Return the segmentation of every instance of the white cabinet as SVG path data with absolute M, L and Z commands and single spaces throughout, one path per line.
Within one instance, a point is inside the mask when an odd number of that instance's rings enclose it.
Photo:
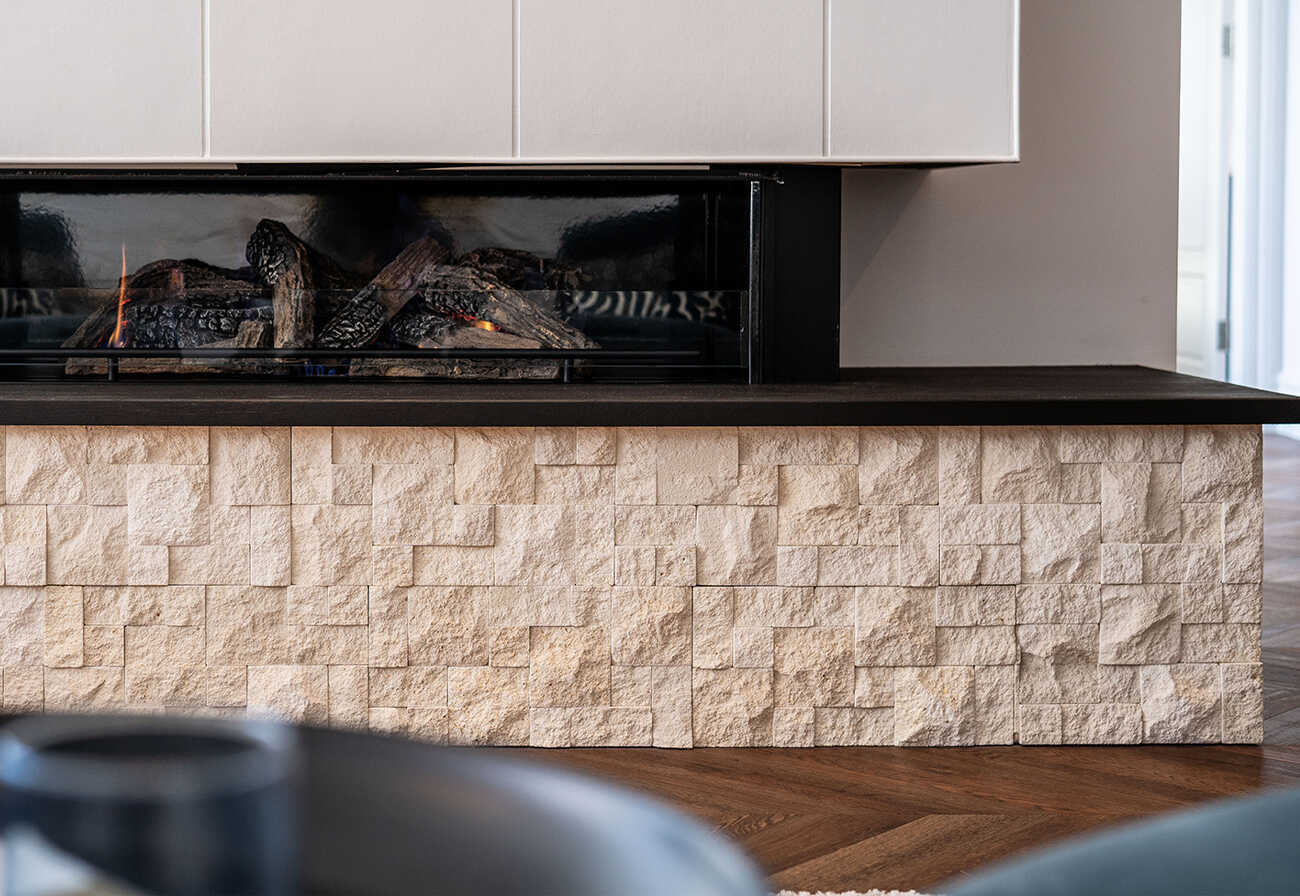
M 818 157 L 822 152 L 824 0 L 519 0 L 519 155 L 528 159 L 677 159 L 708 160 Z
M 829 0 L 829 105 L 828 154 L 832 159 L 854 161 L 987 161 L 1015 159 L 1018 153 L 1018 0 Z
M 510 0 L 210 0 L 211 156 L 218 159 L 291 160 L 457 160 L 510 158 L 512 151 L 513 12 Z
M 59 161 L 109 159 L 120 157 L 164 159 L 199 156 L 202 150 L 202 0 L 133 0 L 129 2 L 98 0 L 5 0 L 0 6 L 0 161 Z

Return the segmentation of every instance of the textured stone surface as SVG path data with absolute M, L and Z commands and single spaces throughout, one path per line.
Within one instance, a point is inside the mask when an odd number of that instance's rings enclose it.
M 629 746 L 1046 743 L 1259 739 L 1261 732 L 1260 621 L 1261 529 L 1258 427 L 575 429 L 8 427 L 3 432 L 0 700 L 6 709 L 81 708 L 268 713 L 443 742 Z

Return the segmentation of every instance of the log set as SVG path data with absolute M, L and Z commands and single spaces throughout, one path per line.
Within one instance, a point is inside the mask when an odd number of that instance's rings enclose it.
M 296 235 L 282 222 L 266 219 L 259 222 L 246 245 L 247 270 L 222 269 L 193 259 L 154 261 L 127 277 L 119 293 L 104 300 L 63 345 L 69 348 L 266 348 L 335 350 L 352 375 L 390 375 L 512 379 L 553 378 L 560 364 L 548 360 L 346 359 L 349 349 L 595 349 L 598 344 L 562 319 L 554 301 L 532 299 L 540 291 L 575 289 L 584 282 L 580 271 L 519 250 L 483 247 L 454 257 L 450 247 L 429 236 L 412 242 L 367 282 Z M 121 369 L 144 372 L 287 371 L 297 360 L 217 362 L 188 359 L 123 359 Z M 105 362 L 75 359 L 67 364 L 68 372 L 101 372 Z

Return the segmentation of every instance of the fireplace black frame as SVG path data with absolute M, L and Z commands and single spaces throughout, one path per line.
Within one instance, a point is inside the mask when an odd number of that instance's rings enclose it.
M 17 169 L 0 171 L 0 203 L 25 191 L 73 187 L 88 192 L 147 187 L 158 191 L 343 184 L 361 190 L 368 184 L 468 183 L 502 189 L 571 184 L 610 188 L 746 181 L 749 192 L 749 317 L 744 329 L 744 365 L 737 378 L 747 383 L 830 382 L 839 377 L 840 242 L 840 169 L 828 166 L 788 166 L 773 168 L 698 167 L 557 169 L 521 167 L 411 169 L 406 167 L 274 165 L 211 169 Z M 555 360 L 560 366 L 562 383 L 583 361 L 596 360 L 630 368 L 682 360 L 686 354 L 668 351 L 424 349 L 408 350 L 348 350 L 351 357 Z M 115 380 L 120 358 L 231 358 L 230 349 L 0 348 L 0 364 L 61 362 L 70 358 L 105 359 L 106 378 Z M 338 351 L 298 349 L 240 349 L 239 358 L 324 358 Z M 0 206 L 0 283 L 5 282 L 6 250 L 17 242 L 5 232 L 13 216 Z

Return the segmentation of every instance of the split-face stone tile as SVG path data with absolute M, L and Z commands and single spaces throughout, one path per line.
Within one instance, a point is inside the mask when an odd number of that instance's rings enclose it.
M 1017 740 L 1022 745 L 1060 745 L 1063 740 L 1063 728 L 1062 707 L 1058 704 L 1017 704 Z
M 1101 663 L 1140 665 L 1177 662 L 1180 654 L 1180 618 L 1181 588 L 1175 585 L 1103 586 L 1099 657 Z
M 855 464 L 859 462 L 858 429 L 851 427 L 742 427 L 739 431 L 739 454 L 741 463 L 773 465 L 798 464 Z
M 614 465 L 617 461 L 617 434 L 615 429 L 604 427 L 586 427 L 575 430 L 575 463 L 583 465 Z
M 46 581 L 46 546 L 47 542 L 46 509 L 45 505 L 11 505 L 0 509 L 4 519 L 4 581 L 10 585 L 43 585 Z
M 698 508 L 696 524 L 697 534 L 697 579 L 701 584 L 720 585 L 732 584 L 755 585 L 773 585 L 776 578 L 777 509 L 768 507 L 710 506 Z
M 1180 660 L 1185 663 L 1258 663 L 1261 658 L 1261 627 L 1256 624 L 1207 623 L 1203 624 L 1185 624 L 1181 626 L 1181 647 Z
M 96 465 L 156 464 L 208 464 L 209 434 L 206 427 L 134 426 L 95 426 L 88 429 L 88 461 Z
M 922 427 L 874 427 L 860 429 L 859 450 L 859 499 L 866 504 L 938 504 L 938 436 L 933 429 Z
M 215 542 L 203 545 L 183 546 L 172 546 L 168 548 L 168 575 L 166 581 L 176 584 L 234 585 L 251 583 L 250 556 L 249 542 Z
M 614 520 L 614 536 L 616 544 L 652 546 L 695 545 L 696 507 L 660 505 L 655 506 L 620 506 L 615 509 Z
M 529 504 L 534 498 L 534 449 L 532 432 L 528 429 L 512 428 L 487 428 L 483 429 L 456 429 L 455 504 Z
M 734 621 L 734 589 L 722 587 L 697 587 L 693 589 L 692 606 L 692 664 L 695 668 L 714 669 L 729 668 L 732 664 L 733 649 L 732 636 Z
M 1259 744 L 1264 738 L 1263 714 L 1262 667 L 1259 663 L 1221 665 L 1223 729 L 1222 742 L 1227 743 Z
M 45 696 L 44 685 L 45 669 L 39 665 L 7 665 L 0 672 L 3 678 L 4 689 L 2 704 L 7 712 L 39 712 L 45 708 Z
M 412 555 L 412 581 L 417 585 L 490 585 L 494 582 L 493 549 L 487 547 L 429 546 L 415 546 Z
M 1049 584 L 1045 585 L 1022 585 L 1017 590 L 1017 602 L 1016 619 L 1017 623 L 1095 623 L 1100 621 L 1100 587 L 1096 585 L 1086 585 Z
M 400 587 L 414 584 L 414 548 L 403 545 L 374 545 L 371 554 L 371 585 L 382 587 Z M 487 575 L 490 582 L 491 569 L 489 556 L 486 563 Z M 466 584 L 486 584 L 484 581 Z
M 780 747 L 808 748 L 816 745 L 815 726 L 815 710 L 810 706 L 778 706 L 773 709 L 773 746 Z
M 202 626 L 205 621 L 205 590 L 203 586 L 180 585 L 176 586 L 135 586 L 119 588 L 84 588 L 87 612 L 92 605 L 116 598 L 119 608 L 120 618 L 109 622 L 140 626 L 155 625 L 180 626 Z M 102 597 L 97 597 L 96 592 L 104 592 Z
M 816 585 L 818 576 L 818 548 L 814 546 L 778 546 L 777 551 L 777 585 L 787 586 Z
M 1219 742 L 1222 737 L 1222 699 L 1219 667 L 1207 664 L 1146 665 L 1139 671 L 1144 725 L 1143 740 L 1148 743 L 1178 743 Z
M 611 704 L 615 706 L 632 707 L 647 707 L 652 705 L 652 678 L 654 667 L 644 666 L 640 667 L 615 665 L 611 667 Z M 687 705 L 689 705 L 689 667 L 680 667 L 687 670 Z
M 289 507 L 269 505 L 250 508 L 250 583 L 256 585 L 279 586 L 290 584 L 292 577 L 292 514 Z
M 387 668 L 369 668 L 368 684 L 369 702 L 372 706 L 413 709 L 428 708 L 440 708 L 448 706 L 448 669 L 441 666 L 414 665 L 405 667 Z
M 493 552 L 494 580 L 497 584 L 518 585 L 593 585 L 612 584 L 614 575 L 614 508 L 547 505 L 499 505 L 496 511 L 496 542 Z
M 449 740 L 454 743 L 469 744 L 524 745 L 529 741 L 528 669 L 482 667 L 448 668 Z
M 129 545 L 126 560 L 126 583 L 132 585 L 166 585 L 170 580 L 170 548 L 159 545 Z
M 372 503 L 372 484 L 371 480 L 372 468 L 369 464 L 344 464 L 332 466 L 332 480 L 331 503 L 347 505 L 364 505 Z
M 1182 459 L 1183 443 L 1183 426 L 1071 426 L 1060 429 L 1060 459 L 1067 462 L 1178 462 Z
M 208 486 L 208 471 L 206 466 L 184 465 L 129 465 L 127 476 L 127 514 L 128 536 L 132 543 L 147 545 L 182 545 L 206 543 L 209 539 Z
M 773 743 L 773 712 L 774 708 L 773 675 L 772 669 L 736 669 L 710 670 L 696 669 L 693 674 L 693 742 L 695 746 L 767 746 Z
M 286 621 L 295 625 L 335 626 L 346 625 L 366 625 L 368 616 L 368 594 L 366 586 L 292 586 L 286 589 Z
M 735 503 L 747 506 L 777 506 L 779 495 L 779 480 L 778 467 L 774 465 L 745 464 L 739 466 Z
M 1089 583 L 1098 581 L 1100 545 L 1099 514 L 1096 505 L 1041 504 L 1023 506 L 1023 539 L 1021 545 L 1021 575 L 1026 583 Z
M 530 628 L 526 626 L 506 626 L 489 629 L 489 664 L 494 666 L 511 667 L 528 666 L 530 661 Z
M 363 665 L 333 665 L 327 669 L 328 703 L 328 720 L 331 727 L 359 730 L 364 730 L 368 725 L 369 706 L 368 695 L 368 669 Z
M 46 667 L 77 667 L 84 665 L 83 638 L 83 593 L 80 587 L 51 587 L 44 588 L 44 639 L 43 662 Z
M 1262 616 L 1262 593 L 1260 584 L 1228 584 L 1223 586 L 1224 604 L 1224 621 L 1230 623 L 1260 623 Z
M 855 674 L 853 630 L 848 628 L 781 628 L 775 630 L 774 677 L 775 702 L 779 706 L 845 707 L 854 705 Z
M 293 504 L 327 504 L 332 502 L 332 430 L 327 427 L 293 427 L 291 431 L 291 496 Z
M 82 505 L 50 505 L 48 509 L 48 531 L 46 561 L 47 579 L 51 584 L 86 585 L 108 585 L 121 583 L 126 579 L 127 533 L 127 507 L 94 507 Z
M 1140 744 L 1143 738 L 1143 720 L 1142 707 L 1137 704 L 1096 703 L 1092 704 L 1068 704 L 1061 706 L 1062 721 L 1061 732 L 1061 742 L 1067 744 Z
M 451 430 L 423 427 L 396 426 L 392 427 L 333 427 L 331 461 L 336 464 L 418 464 L 441 465 L 453 463 L 455 445 Z
M 1014 545 L 953 545 L 942 547 L 940 551 L 940 582 L 945 585 L 1016 585 L 1022 580 L 1021 547 Z
M 619 587 L 614 588 L 611 612 L 611 639 L 613 662 L 625 665 L 682 665 L 689 664 L 692 650 L 691 639 L 692 594 L 689 588 L 667 587 Z
M 993 503 L 1051 504 L 1060 500 L 1061 486 L 1061 472 L 1057 456 L 1057 429 L 1049 427 L 986 427 L 982 429 L 981 474 L 982 502 Z M 1031 525 L 1027 519 L 1024 525 L 1028 531 Z
M 393 667 L 406 666 L 408 662 L 408 630 L 406 589 L 372 586 L 368 588 L 369 594 L 369 632 L 368 665 L 375 667 Z
M 1102 540 L 1107 542 L 1164 543 L 1180 540 L 1182 506 L 1180 490 L 1180 466 L 1176 464 L 1126 463 L 1106 463 L 1101 467 L 1101 498 Z
M 894 703 L 894 669 L 887 667 L 864 667 L 860 666 L 855 668 L 854 706 L 865 708 L 892 707 Z
M 4 546 L 3 552 L 6 583 L 13 585 L 42 585 L 46 583 L 45 549 L 44 545 L 13 544 Z
M 772 668 L 774 660 L 774 630 L 770 627 L 735 627 L 733 631 L 733 665 L 738 668 Z
M 216 708 L 242 707 L 247 705 L 247 666 L 240 665 L 230 666 L 205 665 L 204 670 L 204 702 L 206 706 Z
M 647 709 L 600 706 L 581 706 L 567 709 L 573 747 L 643 747 L 651 745 L 653 720 L 651 711 Z
M 668 748 L 688 748 L 693 745 L 692 680 L 692 669 L 688 666 L 652 666 L 651 697 L 652 714 L 652 744 L 657 747 Z
M 978 666 L 974 668 L 976 709 L 975 726 L 975 743 L 980 744 L 1013 744 L 1015 736 L 1015 713 L 1017 682 L 1017 670 L 1015 666 Z
M 857 612 L 855 642 L 855 663 L 864 666 L 917 666 L 933 664 L 936 660 L 935 590 L 931 588 L 881 587 L 862 587 L 857 590 Z
M 895 671 L 895 701 L 893 711 L 895 742 L 900 745 L 971 745 L 975 742 L 977 707 L 974 672 L 969 666 L 902 667 Z
M 340 584 L 367 584 L 370 576 L 371 542 L 371 508 L 362 506 L 324 505 L 294 505 L 292 511 L 292 579 L 295 584 L 325 585 Z
M 848 466 L 791 466 L 779 467 L 778 543 L 784 544 L 820 545 L 853 544 L 858 542 L 858 521 L 857 468 Z
M 442 666 L 472 666 L 487 665 L 489 661 L 489 621 L 480 609 L 489 596 L 488 589 L 471 587 L 432 587 L 416 586 L 406 590 L 409 655 L 411 664 Z
M 603 628 L 567 627 L 538 627 L 533 629 L 529 670 L 530 692 L 530 707 L 605 705 L 610 704 L 611 657 L 609 632 Z
M 1184 545 L 1178 544 L 1145 544 L 1141 546 L 1142 570 L 1142 582 L 1146 584 L 1177 584 L 1183 581 L 1187 570 L 1187 553 Z
M 1030 624 L 1016 626 L 1019 657 L 1017 688 L 1017 702 L 1035 704 L 1073 702 L 1094 702 L 1097 694 L 1098 626 L 1093 624 Z
M 854 628 L 856 620 L 856 589 L 846 586 L 819 586 L 813 589 L 812 602 L 812 625 L 828 628 Z
M 655 565 L 655 584 L 662 586 L 694 586 L 697 580 L 696 567 L 696 552 L 694 547 L 677 547 L 654 547 Z
M 654 428 L 619 428 L 616 437 L 616 458 L 615 485 L 616 503 L 620 505 L 654 505 L 657 500 L 656 440 Z
M 288 504 L 291 496 L 290 479 L 290 429 L 286 427 L 213 427 L 210 431 L 210 455 L 211 499 L 214 504 L 233 505 L 254 505 Z
M 202 706 L 206 694 L 205 639 L 203 626 L 129 625 L 125 627 L 125 687 L 127 703 L 151 706 Z
M 761 587 L 737 587 L 733 589 L 736 625 L 746 627 L 793 627 L 816 625 L 816 612 L 815 589 L 808 587 Z
M 894 736 L 894 711 L 893 707 L 877 708 L 845 707 L 817 707 L 814 711 L 814 740 L 816 746 L 880 746 L 892 744 Z
M 1181 529 L 1183 543 L 1190 543 L 1214 545 L 1222 544 L 1221 503 L 1184 503 L 1181 508 Z
M 1259 500 L 1242 502 L 1231 502 L 1223 504 L 1223 535 L 1222 580 L 1226 583 L 1257 583 L 1262 581 L 1263 510 Z
M 85 625 L 83 633 L 84 666 L 123 666 L 125 662 L 124 643 L 124 627 L 119 625 Z
M 818 567 L 817 584 L 825 586 L 888 585 L 899 581 L 899 559 L 901 548 L 885 546 L 846 545 L 842 546 L 823 546 L 818 548 Z
M 576 463 L 577 443 L 577 430 L 571 427 L 539 427 L 533 430 L 534 438 L 534 463 L 538 465 L 572 465 Z
M 126 704 L 123 667 L 79 667 L 75 668 L 46 668 L 44 676 L 44 710 L 49 711 L 65 711 L 98 712 L 122 709 Z M 6 667 L 6 684 L 9 676 Z
M 128 470 L 130 465 L 103 465 L 91 464 L 86 467 L 84 480 L 83 503 L 104 506 L 121 506 L 128 504 Z M 203 470 L 206 479 L 207 467 L 197 468 Z
M 611 505 L 615 503 L 615 477 L 613 468 L 602 466 L 538 466 L 536 470 L 535 499 L 538 504 L 586 504 Z
M 1098 666 L 1095 675 L 1096 691 L 1096 703 L 1114 703 L 1137 704 L 1141 702 L 1138 674 L 1140 667 L 1134 666 Z
M 939 501 L 941 505 L 979 504 L 981 495 L 980 472 L 980 431 L 978 427 L 946 427 L 939 430 L 937 446 L 938 455 Z
M 1218 583 L 1221 578 L 1220 550 L 1213 544 L 1185 543 L 1179 546 L 1183 560 L 1182 582 L 1199 583 Z
M 370 508 L 373 544 L 434 544 L 433 508 L 438 505 L 450 505 L 452 500 L 452 467 L 406 464 L 379 464 L 372 468 L 371 492 L 372 504 Z
M 1182 502 L 1222 502 L 1247 500 L 1258 492 L 1262 466 L 1262 440 L 1260 426 L 1190 426 L 1185 429 L 1184 453 L 1182 459 Z
M 1101 480 L 1101 465 L 1096 463 L 1064 463 L 1060 465 L 1061 475 L 1061 503 L 1070 504 L 1098 504 L 1102 501 Z
M 997 544 L 1006 545 L 1018 544 L 1021 539 L 1021 509 L 1019 504 L 980 504 L 979 503 L 940 507 L 940 539 L 942 544 L 989 545 Z
M 656 430 L 655 446 L 657 489 L 657 501 L 664 504 L 729 504 L 735 500 L 739 463 L 737 430 L 727 427 L 663 427 Z
M 11 504 L 76 504 L 83 500 L 87 463 L 88 439 L 86 428 L 73 426 L 8 426 L 5 433 L 5 478 L 4 497 Z
M 940 583 L 941 552 L 940 547 L 940 522 L 939 507 L 915 505 L 900 507 L 900 534 L 896 584 L 911 586 L 932 586 Z
M 283 588 L 245 586 L 214 586 L 207 589 L 206 634 L 206 661 L 208 665 L 274 665 L 286 662 L 288 651 L 286 624 L 286 594 Z
M 1184 625 L 1199 623 L 1225 623 L 1224 585 L 1216 583 L 1196 583 L 1188 582 L 1181 585 L 1181 620 Z
M 656 577 L 655 560 L 655 548 L 650 546 L 618 545 L 615 549 L 615 585 L 633 585 L 651 586 L 655 584 Z
M 436 744 L 444 744 L 448 742 L 449 734 L 449 714 L 447 709 L 403 709 L 383 707 L 374 707 L 369 710 L 368 719 L 369 731 Z
M 943 626 L 1004 626 L 1016 623 L 1017 586 L 942 586 L 936 590 L 936 624 Z
M 1010 625 L 996 626 L 987 625 L 958 627 L 941 626 L 936 629 L 936 663 L 941 666 L 960 665 L 995 666 L 1016 664 L 1017 658 L 1015 627 Z
M 858 508 L 858 543 L 864 545 L 892 546 L 900 544 L 901 536 L 900 507 L 893 505 L 863 505 Z
M 323 666 L 279 665 L 250 665 L 248 669 L 247 691 L 247 704 L 250 715 L 270 717 L 301 724 L 325 724 L 329 717 L 329 689 L 328 668 Z

